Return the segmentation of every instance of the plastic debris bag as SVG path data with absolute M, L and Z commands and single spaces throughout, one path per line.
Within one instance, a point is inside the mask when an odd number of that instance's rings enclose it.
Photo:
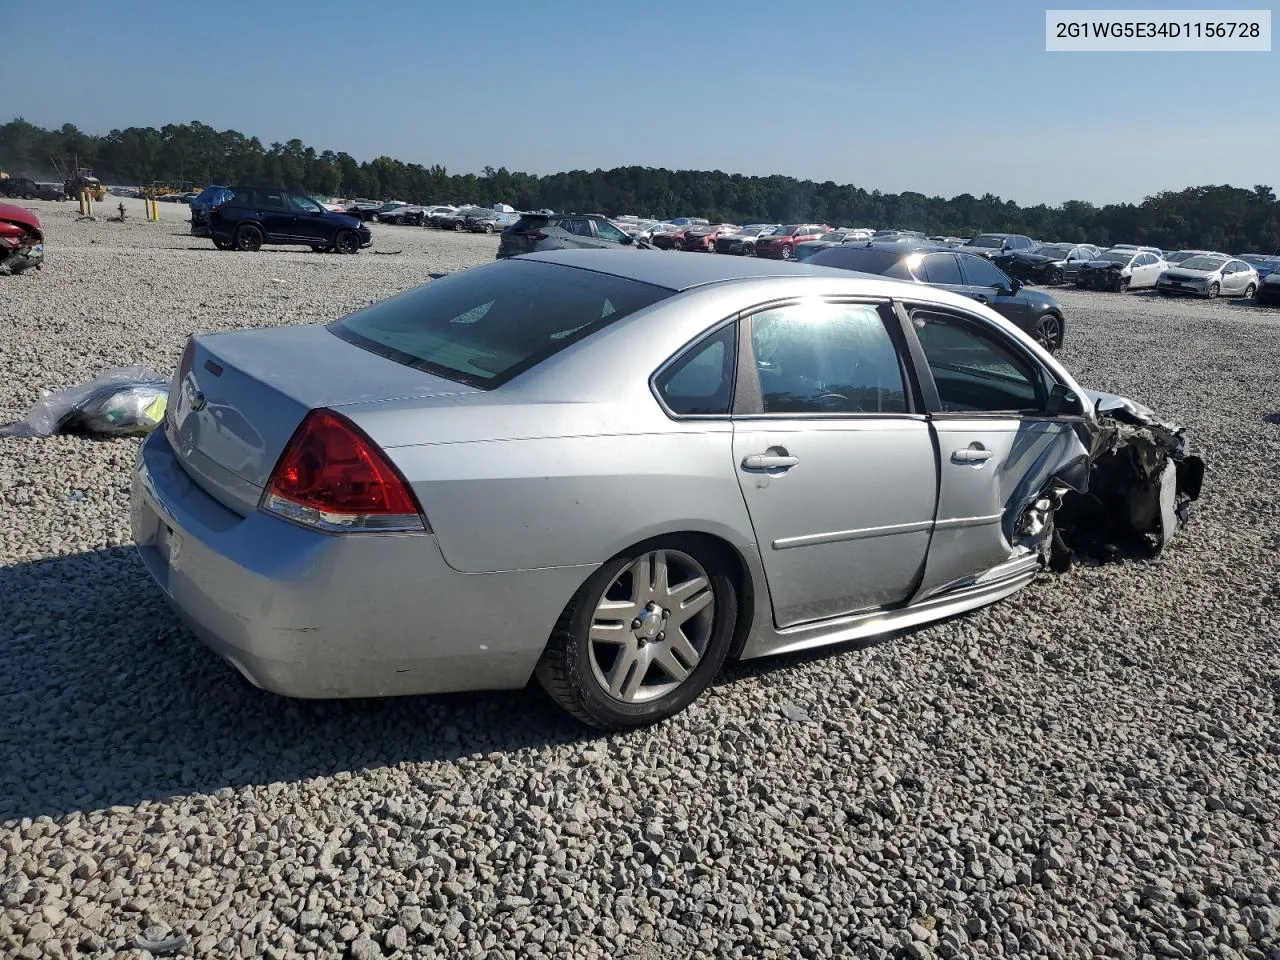
M 162 422 L 167 406 L 169 381 L 147 366 L 107 368 L 87 384 L 44 395 L 33 407 L 24 420 L 0 427 L 0 436 L 32 437 L 77 432 L 106 436 L 130 436 L 147 434 Z

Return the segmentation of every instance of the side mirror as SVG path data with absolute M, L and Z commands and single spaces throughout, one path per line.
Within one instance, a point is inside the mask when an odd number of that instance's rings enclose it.
M 1010 279 L 1010 295 L 1017 295 L 1023 285 L 1021 281 L 1015 277 Z
M 1080 399 L 1075 393 L 1063 384 L 1055 383 L 1050 391 L 1047 404 L 1047 413 L 1052 416 L 1077 415 L 1082 415 L 1083 411 Z

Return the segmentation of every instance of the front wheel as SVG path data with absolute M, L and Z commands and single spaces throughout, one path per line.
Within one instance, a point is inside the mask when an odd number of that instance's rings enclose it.
M 492 224 L 485 223 L 484 228 L 484 232 L 487 234 L 491 234 L 494 232 L 494 228 Z
M 1216 282 L 1209 284 L 1207 292 L 1208 299 L 1214 299 L 1218 297 L 1220 293 L 1220 285 Z
M 1046 312 L 1038 318 L 1034 331 L 1034 336 L 1037 342 L 1047 351 L 1051 353 L 1055 352 L 1061 344 L 1062 336 L 1061 322 L 1055 314 Z
M 783 246 L 781 249 L 781 258 L 784 260 L 791 260 L 793 257 L 793 251 L 791 247 L 787 246 Z
M 1245 288 L 1244 297 L 1247 299 L 1252 299 L 1255 295 L 1257 288 L 1255 284 L 1251 283 Z
M 1130 278 L 1121 278 L 1118 284 L 1118 292 L 1123 293 L 1127 292 L 1130 286 L 1131 281 Z
M 215 246 L 218 250 L 227 251 L 234 249 L 235 244 L 231 241 L 220 239 L 216 237 L 212 239 Z
M 334 244 L 334 248 L 339 254 L 352 255 L 358 253 L 360 246 L 359 238 L 355 232 L 351 230 L 341 230 L 336 235 Z
M 606 563 L 582 585 L 562 614 L 535 671 L 541 685 L 562 708 L 583 722 L 602 729 L 626 730 L 654 723 L 680 712 L 703 692 L 721 667 L 731 646 L 737 614 L 737 592 L 724 554 L 699 538 L 676 537 L 643 543 Z
M 1051 273 L 1049 277 L 1049 283 L 1053 285 L 1059 285 L 1063 284 L 1065 278 L 1064 271 L 1060 268 L 1055 268 Z
M 464 225 L 460 222 L 456 222 L 452 225 L 455 232 L 460 232 L 464 230 Z

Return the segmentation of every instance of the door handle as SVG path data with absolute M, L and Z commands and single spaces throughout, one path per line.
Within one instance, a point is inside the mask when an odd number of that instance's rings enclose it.
M 952 452 L 951 461 L 958 464 L 967 464 L 982 463 L 991 459 L 993 455 L 992 451 L 981 448 L 970 447 Z
M 974 294 L 972 298 L 979 302 L 988 303 L 990 298 L 983 294 Z
M 785 455 L 772 455 L 758 454 L 745 457 L 742 462 L 742 467 L 747 470 L 757 470 L 786 469 L 799 464 L 799 459 L 793 456 Z

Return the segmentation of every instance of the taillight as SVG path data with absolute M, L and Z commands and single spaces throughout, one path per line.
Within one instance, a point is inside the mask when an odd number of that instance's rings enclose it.
M 350 420 L 330 410 L 320 409 L 308 414 L 287 445 L 273 471 L 262 500 L 263 509 L 300 524 L 330 532 L 380 532 L 429 530 L 419 505 L 406 479 L 371 439 Z
M 535 242 L 544 240 L 548 238 L 548 235 L 539 230 L 527 235 Z

